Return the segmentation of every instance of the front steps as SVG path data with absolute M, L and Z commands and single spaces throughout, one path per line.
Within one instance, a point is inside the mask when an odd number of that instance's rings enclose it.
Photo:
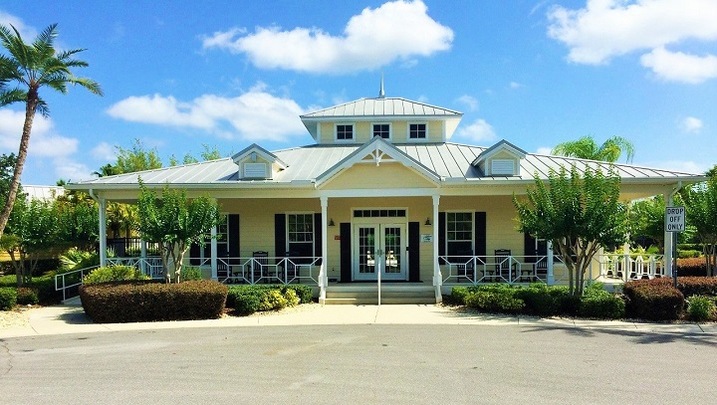
M 381 304 L 436 304 L 435 295 L 433 286 L 420 283 L 386 283 L 381 285 Z M 361 284 L 329 285 L 326 291 L 326 299 L 324 303 L 327 305 L 374 305 L 378 304 L 377 284 L 372 283 L 370 284 Z

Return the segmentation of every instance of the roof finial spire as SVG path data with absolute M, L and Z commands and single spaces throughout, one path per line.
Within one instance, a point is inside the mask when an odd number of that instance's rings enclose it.
M 384 76 L 382 71 L 381 76 L 380 86 L 379 93 L 379 98 L 383 98 L 385 97 L 384 80 Z

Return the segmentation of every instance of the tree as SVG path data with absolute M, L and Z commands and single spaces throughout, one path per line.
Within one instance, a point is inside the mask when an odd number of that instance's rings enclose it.
M 140 193 L 138 203 L 139 220 L 137 228 L 142 239 L 148 242 L 158 243 L 166 281 L 180 280 L 182 265 L 185 253 L 192 243 L 202 242 L 205 236 L 220 220 L 219 208 L 216 200 L 206 197 L 200 197 L 188 199 L 185 190 L 174 190 L 165 185 L 160 199 L 153 190 L 148 189 L 140 180 Z
M 707 276 L 717 276 L 717 177 L 711 176 L 706 183 L 696 184 L 681 190 L 681 196 L 686 205 L 686 222 L 695 228 L 697 236 L 703 247 L 703 251 L 706 261 L 706 272 Z
M 75 49 L 58 52 L 54 46 L 54 41 L 57 36 L 56 24 L 52 24 L 39 34 L 31 44 L 25 43 L 17 29 L 13 26 L 7 27 L 0 24 L 0 41 L 9 55 L 0 55 L 0 107 L 17 102 L 25 102 L 25 118 L 16 162 L 5 206 L 0 214 L 0 239 L 7 224 L 17 196 L 21 176 L 27 156 L 34 117 L 38 110 L 44 117 L 49 115 L 48 105 L 40 96 L 39 88 L 48 87 L 63 94 L 67 92 L 68 84 L 82 86 L 94 94 L 103 95 L 99 84 L 91 79 L 74 76 L 70 69 L 89 66 L 86 62 L 73 58 L 85 49 Z M 9 83 L 15 83 L 23 88 L 8 88 Z
M 162 168 L 162 162 L 155 148 L 147 150 L 139 139 L 135 139 L 131 149 L 127 149 L 117 146 L 118 155 L 114 170 L 114 174 L 134 173 L 140 171 Z
M 19 199 L 17 207 L 13 212 L 7 227 L 7 232 L 0 239 L 0 245 L 10 255 L 13 266 L 16 272 L 18 287 L 30 282 L 38 261 L 43 256 L 60 246 L 63 241 L 59 237 L 59 218 L 51 202 L 34 199 L 26 201 Z
M 98 231 L 99 214 L 97 202 L 89 198 L 83 198 L 87 194 L 81 193 L 80 198 L 57 198 L 53 203 L 53 207 L 56 213 L 58 220 L 58 227 L 59 239 L 66 245 L 72 246 L 84 251 L 89 251 L 95 248 L 99 238 Z
M 590 266 L 592 258 L 602 247 L 620 244 L 625 241 L 627 228 L 626 205 L 619 201 L 620 188 L 620 177 L 612 171 L 605 175 L 598 170 L 586 169 L 582 177 L 574 166 L 568 175 L 563 167 L 558 174 L 551 170 L 547 184 L 536 176 L 535 187 L 527 190 L 527 201 L 522 201 L 516 196 L 512 197 L 518 213 L 519 231 L 528 233 L 534 237 L 550 240 L 566 266 L 569 274 L 569 290 L 572 295 L 581 296 L 583 291 L 585 273 Z
M 612 163 L 616 162 L 624 152 L 626 155 L 626 162 L 631 162 L 635 153 L 635 148 L 633 144 L 625 138 L 617 136 L 612 137 L 606 140 L 602 145 L 598 146 L 592 136 L 586 136 L 574 141 L 569 141 L 558 144 L 552 151 L 553 154 L 592 160 L 605 161 Z
M 641 200 L 633 202 L 629 208 L 629 233 L 632 239 L 641 238 L 648 238 L 656 242 L 661 252 L 664 252 L 664 232 L 665 210 L 665 200 L 661 194 L 650 199 Z

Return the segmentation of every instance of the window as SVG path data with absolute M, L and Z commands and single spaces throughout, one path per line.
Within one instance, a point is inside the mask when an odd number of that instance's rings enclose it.
M 228 214 L 225 221 L 217 224 L 217 235 L 216 239 L 217 247 L 217 255 L 220 257 L 225 257 L 228 253 L 229 242 L 228 233 Z M 211 232 L 207 232 L 204 236 L 203 240 L 199 242 L 199 257 L 192 257 L 194 265 L 209 265 L 208 261 L 211 257 L 211 243 L 212 241 Z
M 339 140 L 349 140 L 353 139 L 353 125 L 349 124 L 342 124 L 336 126 L 336 139 Z
M 427 130 L 426 129 L 426 124 L 410 124 L 409 127 L 409 139 L 425 139 L 426 137 Z
M 406 209 L 358 209 L 353 211 L 354 218 L 383 218 L 402 217 L 406 217 Z
M 463 255 L 473 255 L 473 213 L 469 212 L 448 212 L 446 215 L 446 241 L 447 247 L 446 251 L 448 256 Z
M 388 124 L 374 124 L 373 127 L 373 135 L 374 137 L 378 136 L 384 139 L 389 139 L 390 137 L 390 125 Z
M 310 257 L 314 255 L 314 213 L 306 213 L 304 214 L 287 214 L 287 251 L 291 256 L 298 257 Z

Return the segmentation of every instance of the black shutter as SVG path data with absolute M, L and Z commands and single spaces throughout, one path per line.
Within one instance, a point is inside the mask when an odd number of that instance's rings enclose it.
M 200 248 L 198 244 L 193 242 L 190 246 L 190 264 L 196 266 L 200 265 Z
M 446 212 L 439 212 L 438 217 L 438 244 L 439 244 L 438 248 L 439 256 L 446 256 Z
M 409 269 L 408 267 L 409 275 L 409 281 L 414 282 L 420 282 L 420 222 L 409 222 L 408 227 L 408 253 Z
M 228 244 L 228 252 L 225 253 L 230 257 L 235 258 L 239 258 L 241 254 L 240 247 L 240 218 L 239 214 L 230 214 L 227 216 L 228 224 L 227 234 Z
M 340 223 L 340 274 L 342 282 L 351 282 L 351 268 L 352 264 L 351 251 L 351 223 Z
M 527 256 L 534 256 L 537 254 L 535 246 L 535 238 L 532 237 L 529 233 L 525 232 L 524 235 L 524 254 Z
M 322 222 L 322 217 L 321 213 L 314 213 L 314 257 L 322 257 L 322 237 L 323 233 Z M 320 260 L 318 263 L 321 264 Z
M 286 215 L 282 213 L 283 214 L 275 214 L 275 257 L 284 257 L 287 249 L 286 244 Z
M 475 227 L 474 231 L 475 235 L 475 256 L 485 256 L 487 249 L 487 221 L 486 212 L 475 212 Z

